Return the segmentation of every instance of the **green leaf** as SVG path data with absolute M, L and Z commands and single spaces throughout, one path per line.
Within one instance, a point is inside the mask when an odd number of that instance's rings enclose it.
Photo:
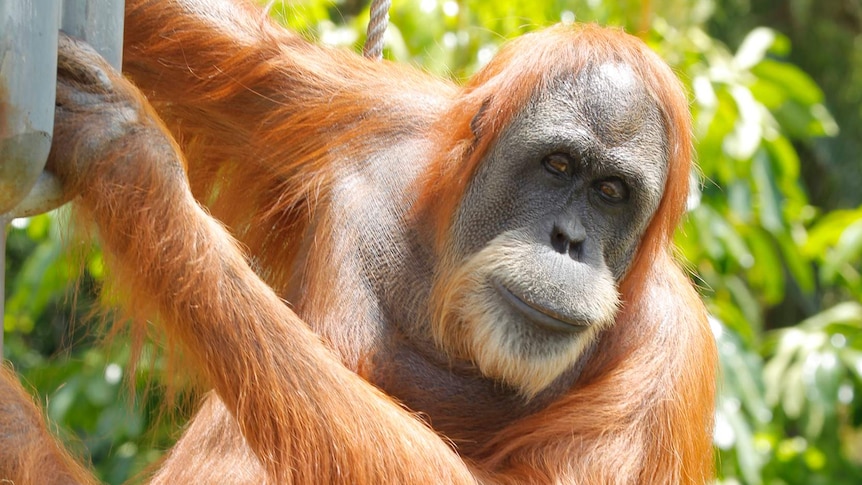
M 775 33 L 770 29 L 763 27 L 759 27 L 752 30 L 745 38 L 738 49 L 734 57 L 734 62 L 740 70 L 748 70 L 762 61 L 767 51 L 773 44 L 775 40 Z
M 842 231 L 832 254 L 832 258 L 836 264 L 847 264 L 862 261 L 862 218 L 850 224 Z
M 852 210 L 838 210 L 830 212 L 819 219 L 809 231 L 807 240 L 803 247 L 805 253 L 811 256 L 822 255 L 829 249 L 835 246 L 845 230 L 851 225 L 856 223 L 862 220 L 862 208 Z
M 768 303 L 776 303 L 784 299 L 785 281 L 783 277 L 775 277 L 783 274 L 783 265 L 770 235 L 764 231 L 757 229 L 746 236 L 753 256 L 754 264 L 748 274 L 752 284 L 762 291 L 762 296 Z
M 762 373 L 762 361 L 759 356 L 744 347 L 739 336 L 721 323 L 721 330 L 718 336 L 718 347 L 721 366 L 721 376 L 724 382 L 720 392 L 729 396 L 734 396 L 741 400 L 742 406 L 750 415 L 754 419 L 760 422 L 768 422 L 771 417 L 771 413 L 763 397 L 764 393 L 761 377 Z
M 812 316 L 799 323 L 798 327 L 808 330 L 818 330 L 823 329 L 829 326 L 843 324 L 851 324 L 855 326 L 862 326 L 862 306 L 859 302 L 847 301 L 835 305 Z
M 764 142 L 777 178 L 794 180 L 792 181 L 798 184 L 800 164 L 799 157 L 791 142 L 786 137 L 778 136 Z
M 778 234 L 776 239 L 785 263 L 795 282 L 804 293 L 812 293 L 815 289 L 815 275 L 811 262 L 803 253 L 800 247 L 795 244 L 789 236 Z
M 719 411 L 725 418 L 735 437 L 735 446 L 738 463 L 743 476 L 746 478 L 747 483 L 756 484 L 762 483 L 760 475 L 763 464 L 761 458 L 754 445 L 754 439 L 750 424 L 746 421 L 744 416 L 738 412 L 738 405 L 732 400 L 719 400 Z
M 752 168 L 752 174 L 753 180 L 756 190 L 758 205 L 758 211 L 761 222 L 764 228 L 773 233 L 777 233 L 783 231 L 784 227 L 784 222 L 781 209 L 782 201 L 781 193 L 776 185 L 774 175 L 772 172 L 768 155 L 765 150 L 758 150 L 753 159 Z
M 795 328 L 790 328 L 777 333 L 778 342 L 774 356 L 768 361 L 764 367 L 764 381 L 766 388 L 765 399 L 767 403 L 772 406 L 776 405 L 780 400 L 782 387 L 785 381 L 785 377 L 796 354 L 805 338 L 805 333 Z
M 805 72 L 793 64 L 765 58 L 751 69 L 752 73 L 759 78 L 768 81 L 775 86 L 780 86 L 790 99 L 794 100 L 803 106 L 809 107 L 815 104 L 822 102 L 823 98 L 822 90 L 817 85 Z
M 733 85 L 730 89 L 730 93 L 736 105 L 738 116 L 732 133 L 724 140 L 723 151 L 733 158 L 740 160 L 746 160 L 752 157 L 760 145 L 763 137 L 763 107 L 754 97 L 749 89 L 741 85 Z
M 781 406 L 785 414 L 791 419 L 799 419 L 802 414 L 805 407 L 806 399 L 805 400 L 806 391 L 802 377 L 804 369 L 802 360 L 794 360 L 787 369 L 783 377 Z

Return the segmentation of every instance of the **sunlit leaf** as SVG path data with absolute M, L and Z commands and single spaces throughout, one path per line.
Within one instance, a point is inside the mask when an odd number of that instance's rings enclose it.
M 754 157 L 752 167 L 752 174 L 756 190 L 758 206 L 758 210 L 763 227 L 772 232 L 778 232 L 782 230 L 784 225 L 781 209 L 781 193 L 776 185 L 774 177 L 771 170 L 769 158 L 764 150 L 759 150 Z
M 772 45 L 775 39 L 775 34 L 771 29 L 760 27 L 752 30 L 745 38 L 734 56 L 734 60 L 739 69 L 746 71 L 762 61 L 767 51 Z
M 792 64 L 770 59 L 764 59 L 752 67 L 751 72 L 758 77 L 771 82 L 775 85 L 782 87 L 789 97 L 804 106 L 810 106 L 823 101 L 823 94 L 821 90 L 808 75 L 798 67 Z
M 840 303 L 818 313 L 806 319 L 798 324 L 799 328 L 814 330 L 819 330 L 834 325 L 850 323 L 862 330 L 862 303 L 849 301 Z
M 752 254 L 754 263 L 749 273 L 750 283 L 760 289 L 762 296 L 766 301 L 774 303 L 783 299 L 785 286 L 784 279 L 778 276 L 783 274 L 783 265 L 775 246 L 770 235 L 763 230 L 753 230 L 747 236 L 747 241 Z
M 806 390 L 802 380 L 803 368 L 803 362 L 799 360 L 794 360 L 787 369 L 780 383 L 782 387 L 780 403 L 785 414 L 792 419 L 797 419 L 801 416 L 806 404 Z
M 727 198 L 729 207 L 731 211 L 731 216 L 738 218 L 745 224 L 751 224 L 754 214 L 752 200 L 753 199 L 749 182 L 746 180 L 738 179 L 731 182 L 727 187 Z M 743 264 L 744 267 L 750 267 L 751 264 Z
M 761 377 L 763 370 L 761 357 L 745 348 L 738 336 L 733 333 L 727 327 L 723 326 L 718 339 L 719 356 L 722 370 L 721 374 L 724 384 L 721 389 L 724 394 L 738 398 L 741 402 L 743 407 L 754 420 L 767 423 L 772 416 L 764 399 L 764 391 Z
M 809 231 L 808 238 L 803 248 L 807 254 L 814 255 L 821 255 L 828 249 L 835 246 L 843 233 L 848 227 L 862 220 L 862 208 L 853 210 L 839 210 L 833 211 L 821 218 L 816 223 Z
M 779 136 L 765 142 L 765 146 L 771 159 L 773 167 L 775 167 L 776 178 L 791 179 L 795 182 L 798 182 L 800 162 L 796 150 L 787 138 Z
M 757 484 L 762 483 L 760 473 L 762 466 L 762 461 L 754 445 L 753 433 L 750 426 L 738 410 L 738 406 L 734 405 L 733 401 L 719 400 L 719 411 L 725 418 L 735 437 L 735 447 L 740 470 L 748 483 Z
M 796 283 L 803 292 L 809 293 L 815 291 L 815 279 L 814 270 L 810 260 L 804 256 L 800 249 L 788 235 L 778 234 L 776 240 L 780 249 L 785 264 L 792 275 Z
M 772 406 L 776 405 L 779 402 L 782 390 L 782 386 L 785 381 L 786 375 L 805 337 L 804 333 L 797 329 L 792 328 L 779 332 L 777 347 L 773 356 L 764 367 L 764 381 L 766 388 L 765 398 L 767 403 Z
M 726 286 L 733 296 L 733 301 L 743 314 L 748 325 L 752 326 L 754 330 L 759 332 L 762 328 L 762 319 L 760 306 L 756 298 L 751 290 L 744 282 L 741 278 L 734 276 L 727 276 L 725 279 Z
M 841 233 L 831 257 L 837 264 L 845 264 L 862 261 L 862 218 L 848 225 Z
M 723 150 L 730 156 L 739 160 L 750 159 L 760 145 L 763 135 L 763 120 L 762 105 L 756 101 L 749 89 L 740 85 L 731 86 L 730 92 L 735 102 L 739 115 L 731 135 L 724 139 Z

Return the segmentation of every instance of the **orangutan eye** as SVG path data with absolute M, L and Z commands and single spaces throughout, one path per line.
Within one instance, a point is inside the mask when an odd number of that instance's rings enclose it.
M 559 153 L 555 153 L 545 157 L 542 162 L 545 169 L 552 174 L 562 177 L 568 178 L 572 176 L 574 163 L 570 156 Z
M 595 183 L 594 187 L 603 200 L 610 203 L 619 203 L 628 199 L 629 194 L 629 190 L 626 184 L 618 177 L 612 177 L 600 180 Z

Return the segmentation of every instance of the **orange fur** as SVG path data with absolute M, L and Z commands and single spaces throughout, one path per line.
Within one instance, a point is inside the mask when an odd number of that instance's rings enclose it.
M 154 483 L 703 483 L 712 477 L 711 435 L 716 355 L 703 304 L 670 254 L 672 234 L 684 211 L 691 157 L 689 118 L 684 93 L 669 69 L 635 37 L 593 26 L 559 27 L 515 41 L 463 88 L 392 63 L 372 62 L 349 53 L 313 45 L 276 26 L 252 8 L 225 1 L 127 1 L 125 68 L 134 85 L 112 73 L 105 94 L 121 103 L 60 115 L 51 166 L 80 197 L 77 205 L 95 223 L 118 285 L 128 294 L 127 310 L 141 321 L 154 316 L 214 391 L 180 442 L 152 477 Z M 415 194 L 396 193 L 389 196 L 413 199 L 412 209 L 387 215 L 397 220 L 430 221 L 426 230 L 433 252 L 443 253 L 453 216 L 481 158 L 526 102 L 557 76 L 611 58 L 631 66 L 660 107 L 667 130 L 669 170 L 665 193 L 621 288 L 622 304 L 615 322 L 604 329 L 576 385 L 537 411 L 485 431 L 480 442 L 460 454 L 429 426 L 363 379 L 380 335 L 373 333 L 375 311 L 351 292 L 362 285 L 337 250 L 356 241 L 350 231 L 334 232 L 326 229 L 352 223 L 334 202 L 349 159 L 360 159 L 419 131 L 433 134 L 413 147 L 425 151 L 432 164 L 417 177 Z M 38 461 L 0 472 L 21 479 L 66 471 L 80 484 L 88 481 L 48 438 L 45 429 L 33 421 L 34 432 L 26 437 L 27 449 L 45 449 L 56 463 L 48 470 Z M 127 109 L 139 115 L 114 126 L 92 124 L 102 111 Z M 426 312 L 443 316 L 445 290 Z M 0 465 L 4 466 L 18 455 L 0 446 Z M 12 412 L 0 412 L 0 440 L 7 444 L 2 431 Z M 16 389 L 15 403 L 27 398 Z M 186 167 L 190 191 L 180 167 Z M 14 378 L 3 374 L 1 386 Z
M 71 483 L 83 484 L 92 484 L 96 483 L 89 474 L 67 451 L 63 449 L 43 424 L 44 418 L 41 411 L 18 381 L 13 371 L 5 366 L 0 366 L 0 483 L 24 484 L 59 485 Z

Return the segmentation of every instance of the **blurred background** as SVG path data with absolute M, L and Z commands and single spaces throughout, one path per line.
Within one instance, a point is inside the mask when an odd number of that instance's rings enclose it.
M 687 219 L 677 236 L 679 251 L 711 312 L 722 363 L 715 433 L 718 482 L 730 484 L 862 484 L 862 166 L 862 2 L 858 0 L 568 0 L 393 0 L 385 57 L 461 81 L 489 60 L 504 40 L 556 22 L 591 22 L 620 27 L 642 38 L 674 68 L 690 92 L 699 171 Z M 81 454 L 88 457 L 103 480 L 118 484 L 153 462 L 178 435 L 177 420 L 185 419 L 187 408 L 161 409 L 163 368 L 157 353 L 146 347 L 140 356 L 129 355 L 122 336 L 105 345 L 100 333 L 81 323 L 90 319 L 103 269 L 98 252 L 90 253 L 82 264 L 63 244 L 63 211 L 14 221 L 8 233 L 6 280 L 5 355 L 39 396 L 62 437 Z M 320 42 L 359 50 L 368 16 L 366 0 L 293 0 L 269 2 L 271 14 L 279 21 Z M 133 359 L 142 363 L 134 376 L 125 375 Z

